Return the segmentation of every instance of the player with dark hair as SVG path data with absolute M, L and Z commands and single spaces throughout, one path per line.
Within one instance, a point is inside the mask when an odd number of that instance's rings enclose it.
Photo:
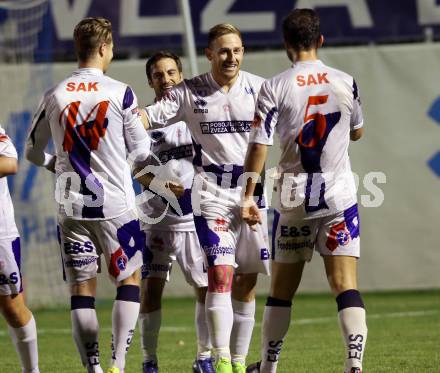
M 45 93 L 33 120 L 27 143 L 27 157 L 31 162 L 55 172 L 57 177 L 56 199 L 58 203 L 59 234 L 65 279 L 70 286 L 72 327 L 73 337 L 82 361 L 88 372 L 101 372 L 98 339 L 99 328 L 95 308 L 98 263 L 100 255 L 104 255 L 108 273 L 117 286 L 117 293 L 112 312 L 112 358 L 109 373 L 124 372 L 125 357 L 133 336 L 139 311 L 139 269 L 142 264 L 142 250 L 145 244 L 145 236 L 138 221 L 127 153 L 135 166 L 145 161 L 151 143 L 141 123 L 135 94 L 129 86 L 104 75 L 113 57 L 113 46 L 111 22 L 103 18 L 86 18 L 79 22 L 74 31 L 74 38 L 79 67 L 73 74 Z M 50 137 L 54 142 L 56 156 L 44 152 Z
M 245 164 L 245 172 L 260 174 L 263 169 L 268 146 L 272 145 L 275 130 L 279 136 L 282 153 L 280 161 L 279 200 L 280 213 L 276 215 L 274 226 L 271 290 L 266 305 L 263 320 L 261 363 L 248 367 L 248 372 L 275 372 L 284 339 L 290 326 L 292 301 L 300 282 L 305 262 L 311 260 L 314 250 L 318 251 L 323 258 L 329 285 L 336 299 L 342 335 L 346 346 L 345 373 L 361 373 L 367 333 L 365 311 L 362 299 L 357 287 L 357 263 L 360 253 L 359 222 L 355 184 L 350 165 L 348 150 L 350 139 L 356 141 L 361 137 L 363 130 L 363 120 L 358 89 L 352 76 L 327 66 L 318 59 L 317 50 L 323 43 L 318 16 L 312 9 L 294 9 L 283 21 L 283 35 L 288 56 L 293 63 L 292 67 L 264 83 L 259 94 L 253 128 Z M 252 226 L 261 221 L 260 214 L 252 199 L 255 184 L 250 180 L 246 185 L 242 211 L 242 218 Z
M 179 57 L 173 53 L 168 51 L 159 51 L 153 55 L 147 60 L 146 65 L 146 73 L 149 85 L 149 86 L 155 90 L 156 98 L 160 99 L 171 87 L 166 84 L 170 80 L 172 85 L 178 84 L 183 78 L 182 70 L 183 71 L 182 63 Z M 166 76 L 162 75 L 158 72 L 157 81 L 160 78 L 165 80 L 159 84 L 156 89 L 155 89 L 154 85 L 155 85 L 153 74 L 153 70 L 155 66 L 160 61 L 166 59 L 173 60 L 175 65 Z
M 240 221 L 239 210 L 242 171 L 257 95 L 264 79 L 240 70 L 244 51 L 240 31 L 231 24 L 220 24 L 213 27 L 208 34 L 208 46 L 204 51 L 211 65 L 211 71 L 180 83 L 172 88 L 161 100 L 146 108 L 146 122 L 163 127 L 184 120 L 191 132 L 195 154 L 193 162 L 196 170 L 192 191 L 192 204 L 197 235 L 206 256 L 208 268 L 208 290 L 205 301 L 209 330 L 216 360 L 216 373 L 245 372 L 245 363 L 254 324 L 255 304 L 255 287 L 258 273 L 268 273 L 269 256 L 266 226 L 260 226 L 253 232 L 244 222 Z M 259 200 L 263 216 L 266 215 L 261 195 Z
M 192 162 L 194 156 L 191 135 L 185 123 L 181 121 L 165 128 L 150 130 L 151 144 L 151 154 L 146 162 L 150 165 L 159 167 L 155 176 L 172 177 L 183 186 L 182 196 L 178 199 L 181 214 L 170 206 L 161 196 L 153 194 L 149 200 L 138 206 L 141 220 L 141 228 L 146 232 L 146 246 L 144 250 L 144 263 L 142 269 L 141 305 L 139 321 L 142 348 L 144 356 L 143 373 L 153 373 L 158 371 L 157 346 L 162 317 L 161 302 L 164 287 L 171 274 L 172 264 L 177 260 L 188 284 L 194 287 L 197 298 L 195 313 L 197 344 L 197 356 L 193 366 L 193 372 L 208 373 L 214 372 L 211 355 L 211 344 L 206 320 L 205 303 L 208 282 L 203 255 L 196 233 L 191 203 L 191 188 L 194 176 L 194 168 Z M 183 80 L 182 65 L 179 57 L 167 51 L 159 51 L 149 58 L 146 64 L 146 72 L 149 86 L 154 89 L 156 102 Z
M 13 175 L 17 172 L 17 153 L 15 147 L 0 125 L 0 311 L 5 319 L 16 350 L 19 356 L 23 373 L 39 373 L 38 362 L 37 333 L 35 320 L 30 310 L 26 307 L 23 295 L 22 278 L 20 267 L 21 263 L 21 256 L 20 239 L 14 217 L 14 210 L 9 191 L 6 176 Z

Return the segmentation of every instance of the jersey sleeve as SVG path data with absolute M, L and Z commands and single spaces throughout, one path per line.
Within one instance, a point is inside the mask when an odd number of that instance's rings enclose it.
M 161 127 L 176 123 L 180 121 L 184 120 L 184 110 L 180 109 L 184 101 L 184 83 L 181 83 L 168 92 L 162 99 L 149 106 L 145 108 L 149 121 L 152 127 L 159 126 Z
M 137 97 L 131 88 L 127 87 L 124 95 L 123 104 L 123 125 L 124 137 L 129 156 L 135 163 L 144 162 L 148 155 L 150 150 L 150 138 L 142 123 L 138 106 Z
M 272 145 L 275 127 L 278 119 L 278 109 L 274 95 L 268 80 L 262 84 L 258 97 L 256 105 L 255 114 L 250 135 L 250 143 L 257 143 L 267 145 Z
M 47 166 L 53 159 L 54 155 L 49 154 L 44 151 L 51 137 L 51 132 L 49 122 L 46 116 L 46 97 L 43 97 L 33 118 L 26 144 L 26 156 L 28 160 L 38 166 Z
M 353 84 L 352 88 L 353 94 L 353 108 L 350 121 L 350 126 L 351 130 L 355 130 L 360 128 L 363 127 L 363 117 L 359 92 L 356 82 L 353 79 Z
M 16 149 L 9 137 L 6 135 L 4 130 L 0 126 L 0 156 L 17 159 L 18 158 L 17 154 Z

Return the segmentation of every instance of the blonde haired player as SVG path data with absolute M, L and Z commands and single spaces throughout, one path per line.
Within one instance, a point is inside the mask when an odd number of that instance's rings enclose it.
M 173 87 L 163 99 L 146 108 L 147 120 L 155 126 L 164 126 L 184 120 L 192 135 L 195 154 L 193 162 L 196 170 L 192 192 L 193 209 L 197 235 L 206 256 L 208 267 L 208 290 L 205 303 L 209 330 L 216 360 L 216 372 L 245 372 L 245 363 L 254 324 L 255 304 L 255 287 L 258 273 L 269 273 L 269 256 L 267 236 L 267 227 L 263 224 L 254 232 L 240 220 L 239 209 L 243 164 L 257 96 L 264 78 L 240 70 L 243 58 L 244 50 L 240 31 L 231 24 L 220 24 L 211 28 L 208 35 L 208 45 L 205 52 L 211 66 L 210 72 L 188 79 Z M 262 216 L 267 215 L 260 191 L 260 204 Z
M 112 355 L 110 373 L 124 372 L 125 357 L 132 340 L 139 311 L 139 268 L 142 264 L 142 249 L 145 243 L 145 237 L 140 227 L 135 208 L 130 166 L 127 160 L 127 152 L 135 164 L 146 160 L 150 143 L 139 116 L 136 96 L 130 87 L 105 75 L 113 56 L 113 45 L 111 23 L 103 18 L 86 18 L 78 23 L 73 33 L 79 68 L 70 76 L 45 93 L 33 120 L 27 143 L 27 158 L 36 165 L 43 166 L 55 172 L 57 177 L 58 220 L 64 273 L 70 287 L 72 330 L 75 343 L 87 372 L 101 372 L 98 338 L 99 327 L 95 309 L 98 261 L 99 256 L 103 253 L 109 275 L 116 285 L 117 293 L 112 312 Z M 56 156 L 46 154 L 44 150 L 50 137 L 54 141 Z

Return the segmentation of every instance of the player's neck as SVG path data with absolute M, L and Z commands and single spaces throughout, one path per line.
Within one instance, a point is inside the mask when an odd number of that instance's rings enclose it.
M 212 73 L 212 77 L 217 84 L 221 87 L 223 91 L 227 93 L 232 87 L 237 80 L 239 75 L 239 73 L 231 79 L 214 73 L 213 71 Z
M 102 71 L 104 71 L 104 67 L 102 62 L 95 59 L 87 61 L 78 61 L 78 67 L 81 68 L 93 68 L 98 69 Z
M 315 61 L 318 60 L 317 50 L 316 49 L 312 49 L 310 50 L 306 50 L 308 51 L 302 50 L 300 51 L 295 53 L 295 57 L 294 58 L 295 62 Z

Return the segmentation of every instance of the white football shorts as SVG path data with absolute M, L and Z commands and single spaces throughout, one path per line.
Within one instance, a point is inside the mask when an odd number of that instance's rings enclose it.
M 98 269 L 98 259 L 103 253 L 110 278 L 114 281 L 122 281 L 131 275 L 142 266 L 142 250 L 145 245 L 145 235 L 141 228 L 135 210 L 130 210 L 117 218 L 106 220 L 79 220 L 63 217 L 59 218 L 59 235 L 65 280 L 69 283 L 78 283 L 96 277 Z
M 177 260 L 188 284 L 198 288 L 208 286 L 207 273 L 204 256 L 202 251 L 195 231 L 164 231 L 151 229 L 145 231 L 146 239 L 146 244 L 143 254 L 142 279 L 151 278 L 160 278 L 169 281 L 172 268 L 173 262 Z
M 239 202 L 240 198 L 240 190 L 231 189 L 226 192 L 211 184 L 211 192 L 201 191 L 200 196 L 200 213 L 194 212 L 194 219 L 199 240 L 207 259 L 208 267 L 220 265 L 230 265 L 236 267 L 236 273 L 257 273 L 270 274 L 270 256 L 267 225 L 267 212 L 265 208 L 260 209 L 263 222 L 257 226 L 255 232 L 241 219 Z M 215 196 L 212 191 L 218 191 L 221 197 Z
M 0 239 L 0 295 L 4 296 L 7 295 L 14 295 L 22 292 L 22 279 L 20 269 L 21 256 L 20 237 L 9 239 Z
M 360 256 L 360 223 L 357 204 L 351 207 L 335 214 L 323 217 L 308 219 L 298 219 L 291 213 L 281 213 L 276 212 L 273 226 L 272 259 L 277 262 L 286 263 L 294 263 L 304 261 L 311 261 L 314 250 L 318 251 L 322 256 L 333 256 L 340 255 L 358 257 Z

